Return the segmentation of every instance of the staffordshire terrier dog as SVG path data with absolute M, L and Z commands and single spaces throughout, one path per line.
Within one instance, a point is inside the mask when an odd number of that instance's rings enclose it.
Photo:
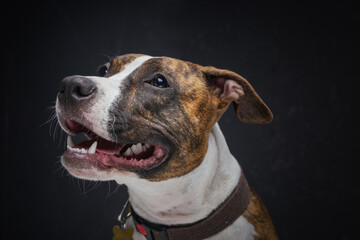
M 113 58 L 111 61 L 99 67 L 97 76 L 70 76 L 62 79 L 56 103 L 56 114 L 62 129 L 69 135 L 67 139 L 67 149 L 61 158 L 61 162 L 71 175 L 83 179 L 107 181 L 113 180 L 128 187 L 130 209 L 126 211 L 126 224 L 136 229 L 133 235 L 133 239 L 277 239 L 273 225 L 265 207 L 256 193 L 248 186 L 244 174 L 235 158 L 231 154 L 217 122 L 232 102 L 239 119 L 247 123 L 269 123 L 274 116 L 246 79 L 234 72 L 200 65 L 167 57 L 155 57 L 139 54 L 128 54 Z M 79 133 L 85 133 L 90 139 L 77 144 L 73 143 L 71 136 Z

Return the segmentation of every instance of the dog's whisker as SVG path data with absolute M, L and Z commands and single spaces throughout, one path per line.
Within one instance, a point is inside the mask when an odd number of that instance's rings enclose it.
M 57 124 L 57 128 L 58 128 L 60 132 L 59 135 L 59 140 L 58 147 L 59 149 L 61 145 L 63 142 L 63 146 L 66 150 L 66 140 L 67 134 L 64 134 L 64 130 L 63 132 L 59 126 L 59 124 Z
M 65 171 L 65 169 L 63 168 L 61 168 L 61 177 L 63 178 Z
M 38 127 L 40 128 L 44 126 L 44 125 L 48 124 L 56 118 L 56 113 L 51 113 L 51 116 L 43 123 Z
M 114 192 L 117 192 L 120 187 L 120 185 L 118 184 L 116 184 L 116 188 Z
M 50 121 L 49 124 L 50 122 L 49 131 L 49 135 L 52 136 L 52 131 L 54 123 L 54 121 L 56 125 L 57 121 L 58 123 L 57 118 L 55 114 Z
M 55 167 L 57 168 L 53 171 L 53 174 L 55 174 L 59 172 L 64 169 L 61 163 L 61 161 L 57 161 L 53 164 L 55 165 L 59 165 L 57 166 L 53 166 Z
M 66 149 L 67 147 L 67 142 L 66 137 L 67 139 L 67 134 L 64 134 L 63 130 L 62 132 L 61 130 L 60 142 L 64 143 L 63 144 L 63 148 Z
M 100 180 L 96 188 L 99 188 L 100 187 L 102 182 Z
M 84 195 L 85 194 L 83 189 L 83 185 L 82 185 L 84 181 L 83 179 L 77 179 L 77 185 L 80 192 L 80 194 Z
M 87 187 L 87 181 L 83 179 L 82 180 L 83 194 L 86 195 L 87 193 L 86 189 Z
M 114 57 L 110 57 L 108 54 L 104 53 L 102 53 L 99 55 L 106 57 L 108 61 L 109 61 Z M 109 54 L 112 54 L 110 55 L 114 56 L 114 53 L 110 51 L 109 50 Z
M 116 139 L 116 142 L 118 142 L 117 135 L 115 131 L 114 126 L 116 119 L 115 115 L 114 114 L 110 112 L 111 113 L 113 117 L 113 121 L 111 126 L 112 128 L 113 133 Z
M 115 191 L 114 189 L 109 195 L 109 192 L 106 198 L 107 199 L 113 194 L 117 191 L 120 186 L 121 185 L 117 184 L 116 185 Z M 111 183 L 109 182 L 111 181 L 108 181 L 109 185 L 109 191 L 110 189 Z
M 77 178 L 73 177 L 70 173 L 69 175 L 66 176 L 71 176 L 69 178 L 69 182 L 75 187 L 76 186 L 74 180 L 75 179 Z M 67 173 L 68 173 L 68 172 L 67 171 Z
M 53 140 L 55 143 L 56 139 L 56 134 L 59 127 L 59 124 L 57 120 L 55 123 L 55 124 L 53 132 Z
M 82 182 L 82 180 L 77 178 L 77 185 L 78 189 L 82 195 L 81 180 Z
M 47 124 L 55 118 L 56 118 L 56 113 L 55 104 L 52 105 L 47 107 L 47 110 L 50 111 L 50 115 L 46 121 L 38 127 L 42 127 Z
M 83 182 L 84 194 L 86 194 L 90 191 L 88 190 L 91 185 L 91 181 L 89 181 L 83 180 Z
M 110 185 L 110 181 L 107 181 L 108 185 L 108 192 L 106 198 L 106 200 L 109 196 L 110 191 L 111 187 Z
M 56 115 L 54 116 L 56 117 L 52 117 L 47 123 L 49 124 L 49 135 L 52 136 L 52 130 L 54 122 L 57 122 Z
M 94 182 L 94 186 L 89 189 L 88 192 L 89 192 L 97 188 L 98 185 L 99 187 L 101 183 L 99 185 L 97 184 L 101 181 L 92 181 Z M 90 182 L 89 187 L 90 187 L 92 182 Z

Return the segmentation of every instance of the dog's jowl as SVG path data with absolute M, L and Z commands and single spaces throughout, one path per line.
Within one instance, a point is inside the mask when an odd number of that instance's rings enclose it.
M 57 117 L 62 128 L 68 134 L 67 149 L 61 158 L 62 165 L 75 177 L 94 180 L 112 180 L 128 186 L 131 217 L 126 219 L 126 224 L 136 230 L 132 236 L 136 239 L 278 239 L 266 209 L 258 196 L 248 185 L 242 170 L 237 161 L 231 154 L 217 122 L 232 103 L 241 122 L 254 123 L 269 123 L 273 117 L 271 112 L 248 82 L 239 75 L 233 72 L 212 67 L 207 67 L 167 57 L 154 57 L 138 54 L 128 54 L 114 58 L 109 62 L 99 67 L 97 76 L 69 76 L 62 80 L 56 103 Z M 80 133 L 86 134 L 89 140 L 74 145 L 71 136 Z

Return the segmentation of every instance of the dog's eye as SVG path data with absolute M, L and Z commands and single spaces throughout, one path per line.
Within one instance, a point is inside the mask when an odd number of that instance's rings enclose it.
M 152 85 L 156 87 L 162 88 L 166 88 L 169 87 L 168 83 L 165 77 L 161 76 L 157 76 L 151 80 L 150 83 Z
M 108 66 L 104 65 L 102 66 L 100 66 L 97 71 L 97 75 L 101 77 L 105 76 L 108 72 Z

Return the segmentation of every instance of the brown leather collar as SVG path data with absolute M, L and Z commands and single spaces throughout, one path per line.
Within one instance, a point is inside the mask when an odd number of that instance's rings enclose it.
M 232 224 L 237 219 L 241 216 L 247 207 L 250 197 L 250 190 L 246 180 L 242 171 L 238 184 L 228 198 L 216 209 L 211 213 L 206 218 L 191 224 L 177 225 L 172 225 L 170 226 L 153 223 L 148 221 L 140 216 L 131 208 L 132 215 L 134 220 L 136 230 L 142 234 L 148 240 L 197 240 L 210 237 L 220 232 Z

